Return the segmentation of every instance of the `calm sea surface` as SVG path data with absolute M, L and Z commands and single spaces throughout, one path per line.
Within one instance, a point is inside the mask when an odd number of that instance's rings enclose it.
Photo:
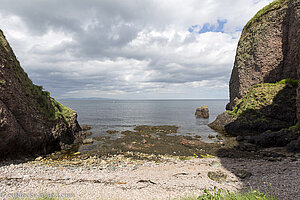
M 225 110 L 225 106 L 228 100 L 60 100 L 60 102 L 78 112 L 78 119 L 80 124 L 87 124 L 92 126 L 93 137 L 98 136 L 109 135 L 105 132 L 108 130 L 116 130 L 120 131 L 131 130 L 137 125 L 174 125 L 179 126 L 179 134 L 201 135 L 204 139 L 210 134 L 216 134 L 213 130 L 208 127 L 207 124 L 213 121 L 217 116 L 219 114 Z M 209 119 L 196 118 L 194 114 L 197 107 L 201 106 L 206 105 L 209 107 L 210 115 Z

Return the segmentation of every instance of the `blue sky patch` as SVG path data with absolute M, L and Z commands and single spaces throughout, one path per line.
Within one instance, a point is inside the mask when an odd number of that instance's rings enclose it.
M 220 32 L 224 33 L 224 26 L 227 22 L 226 18 L 225 20 L 219 20 L 218 18 L 217 22 L 218 24 L 216 25 L 208 23 L 205 23 L 202 27 L 199 25 L 195 25 L 191 26 L 188 30 L 189 32 L 193 32 L 197 31 L 199 34 L 209 32 Z

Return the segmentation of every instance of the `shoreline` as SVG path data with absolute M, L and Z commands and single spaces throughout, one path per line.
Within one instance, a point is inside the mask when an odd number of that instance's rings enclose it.
M 51 154 L 14 160 L 3 161 L 0 166 L 0 198 L 11 199 L 12 195 L 34 199 L 41 196 L 55 197 L 55 199 L 120 199 L 124 200 L 139 199 L 180 199 L 186 197 L 202 195 L 204 189 L 213 190 L 215 186 L 220 189 L 229 190 L 233 192 L 247 190 L 251 188 L 264 192 L 273 191 L 279 199 L 295 199 L 300 198 L 300 190 L 297 179 L 300 175 L 300 155 L 286 152 L 284 148 L 257 149 L 252 146 L 245 148 L 233 138 L 224 137 L 220 140 L 225 142 L 221 144 L 208 144 L 203 142 L 198 138 L 193 138 L 189 136 L 175 136 L 171 134 L 177 132 L 178 126 L 139 126 L 133 131 L 125 131 L 123 140 L 109 140 L 105 137 L 100 138 L 108 146 L 98 151 L 78 152 L 70 147 L 70 149 L 55 152 Z M 111 136 L 117 133 L 111 130 Z M 177 152 L 173 152 L 175 148 Z
M 8 164 L 0 166 L 0 191 L 4 194 L 48 194 L 67 194 L 74 195 L 69 199 L 172 199 L 196 195 L 200 195 L 204 189 L 212 190 L 214 186 L 227 190 L 235 191 L 251 187 L 255 189 L 270 189 L 269 184 L 271 184 L 276 194 L 279 199 L 295 199 L 300 198 L 300 190 L 297 179 L 300 174 L 300 158 L 294 158 L 288 157 L 284 158 L 280 161 L 269 161 L 261 159 L 256 160 L 241 158 L 198 158 L 192 157 L 189 159 L 183 160 L 178 157 L 161 156 L 162 161 L 136 160 L 131 157 L 126 157 L 119 155 L 101 158 L 93 157 L 84 160 L 72 159 L 70 161 L 64 160 L 39 159 L 17 164 Z M 225 180 L 213 180 L 208 177 L 208 172 L 215 172 L 225 174 Z M 239 171 L 247 172 L 250 174 L 244 177 Z

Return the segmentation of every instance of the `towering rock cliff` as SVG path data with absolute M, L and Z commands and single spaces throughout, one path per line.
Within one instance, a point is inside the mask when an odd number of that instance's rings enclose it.
M 300 0 L 276 0 L 258 12 L 246 25 L 243 30 L 237 49 L 234 66 L 232 71 L 229 88 L 230 90 L 230 101 L 227 107 L 227 111 L 217 117 L 209 126 L 219 131 L 222 131 L 231 135 L 257 135 L 255 142 L 264 146 L 277 145 L 285 145 L 292 140 L 298 139 L 299 131 L 299 124 L 295 125 L 300 119 L 300 89 L 298 85 L 300 78 Z M 293 143 L 294 147 L 300 151 L 300 137 L 298 141 Z
M 244 95 L 246 90 L 251 86 L 263 83 L 274 83 L 286 78 L 297 79 L 297 69 L 299 66 L 299 61 L 296 60 L 299 59 L 299 0 L 276 0 L 258 12 L 246 25 L 243 30 L 238 46 L 236 54 L 235 61 L 230 80 L 230 103 L 226 106 L 230 111 L 237 101 L 239 99 Z
M 80 126 L 78 125 L 76 112 L 62 105 L 50 96 L 49 92 L 43 90 L 42 86 L 35 86 L 21 67 L 18 61 L 1 30 L 0 31 L 0 159 L 8 157 L 14 157 L 20 155 L 47 153 L 58 150 L 64 145 L 73 143 L 75 136 L 80 130 Z

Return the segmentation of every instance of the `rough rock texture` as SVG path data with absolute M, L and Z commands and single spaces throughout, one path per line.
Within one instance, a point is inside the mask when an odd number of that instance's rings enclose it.
M 219 116 L 210 126 L 216 130 L 220 130 L 235 136 L 258 135 L 252 142 L 263 146 L 279 146 L 288 144 L 291 140 L 295 140 L 299 129 L 299 124 L 295 125 L 300 118 L 300 89 L 299 85 L 300 73 L 300 0 L 276 0 L 258 12 L 247 24 L 244 28 L 237 49 L 235 61 L 230 80 L 230 101 L 227 107 L 227 111 Z M 300 137 L 297 141 L 291 142 L 288 146 L 295 151 L 299 151 Z M 280 129 L 292 127 L 288 133 Z M 284 88 L 280 88 L 279 81 L 285 84 Z M 295 90 L 298 86 L 297 95 Z
M 209 110 L 207 106 L 201 106 L 203 107 L 198 107 L 196 110 L 195 115 L 198 117 L 205 118 L 209 118 Z
M 295 132 L 291 130 L 287 129 L 282 129 L 282 130 L 274 132 L 268 131 L 256 136 L 252 137 L 251 136 L 249 140 L 248 138 L 248 142 L 253 143 L 260 146 L 264 147 L 268 147 L 285 146 L 291 143 L 291 141 L 297 140 L 298 136 L 299 138 L 300 133 L 299 131 Z
M 299 65 L 299 0 L 277 0 L 272 3 L 261 10 L 250 20 L 244 28 L 237 49 L 235 61 L 230 80 L 230 102 L 227 107 L 230 111 L 236 102 L 236 100 L 242 97 L 248 87 L 261 83 L 271 83 L 279 81 L 286 78 L 297 79 L 297 69 Z
M 0 159 L 8 157 L 14 157 L 19 155 L 30 154 L 48 153 L 61 148 L 64 144 L 71 144 L 80 128 L 77 121 L 77 114 L 72 110 L 62 105 L 50 96 L 49 92 L 43 90 L 42 86 L 35 86 L 21 67 L 1 30 L 0 31 L 0 117 Z
M 233 122 L 234 118 L 229 112 L 223 112 L 223 113 L 218 115 L 215 121 L 207 125 L 211 128 L 221 133 L 222 133 L 226 134 L 225 127 L 228 124 L 232 122 Z

